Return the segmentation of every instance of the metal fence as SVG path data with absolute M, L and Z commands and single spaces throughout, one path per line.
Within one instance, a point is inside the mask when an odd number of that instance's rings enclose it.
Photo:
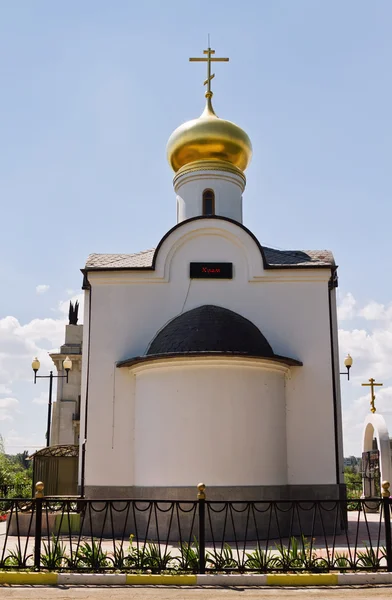
M 0 513 L 6 514 L 6 521 L 0 525 L 0 568 L 97 572 L 201 573 L 212 572 L 262 572 L 392 571 L 391 521 L 389 489 L 384 483 L 384 497 L 363 500 L 287 501 L 210 501 L 205 498 L 204 486 L 200 485 L 197 499 L 190 501 L 64 499 L 42 497 L 42 487 L 35 498 L 27 501 L 22 499 L 0 500 Z M 348 503 L 356 510 L 347 513 Z

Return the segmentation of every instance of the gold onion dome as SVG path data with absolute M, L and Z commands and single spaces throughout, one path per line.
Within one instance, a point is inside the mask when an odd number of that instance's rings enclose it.
M 176 172 L 182 168 L 198 161 L 216 162 L 216 169 L 219 169 L 219 163 L 233 166 L 242 171 L 246 169 L 250 162 L 252 154 L 252 147 L 251 142 L 246 132 L 232 122 L 219 118 L 214 112 L 211 101 L 212 92 L 206 92 L 206 107 L 200 117 L 186 122 L 177 128 L 169 138 L 167 146 L 167 156 L 172 169 Z

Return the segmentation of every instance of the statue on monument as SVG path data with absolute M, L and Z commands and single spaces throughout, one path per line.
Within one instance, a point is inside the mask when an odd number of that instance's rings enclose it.
M 69 324 L 72 325 L 77 325 L 78 319 L 78 318 L 79 303 L 77 299 L 74 305 L 71 300 L 70 302 L 69 311 Z

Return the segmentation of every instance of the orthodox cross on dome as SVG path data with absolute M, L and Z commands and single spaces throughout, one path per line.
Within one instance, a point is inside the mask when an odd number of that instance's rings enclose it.
M 370 403 L 371 407 L 371 412 L 374 414 L 376 411 L 375 404 L 375 400 L 376 398 L 374 392 L 374 387 L 377 386 L 383 386 L 383 384 L 381 383 L 375 383 L 375 379 L 374 378 L 370 378 L 368 383 L 362 383 L 361 385 L 366 387 L 370 387 L 371 389 L 371 399 Z
M 213 57 L 216 51 L 208 47 L 208 49 L 202 52 L 208 57 L 193 58 L 189 58 L 189 62 L 207 62 L 207 78 L 204 82 L 204 85 L 207 85 L 206 97 L 211 98 L 213 94 L 211 90 L 211 81 L 215 76 L 215 74 L 211 74 L 211 62 L 228 62 L 230 58 L 223 58 Z

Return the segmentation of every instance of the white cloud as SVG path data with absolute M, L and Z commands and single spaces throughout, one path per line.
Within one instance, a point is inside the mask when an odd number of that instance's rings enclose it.
M 12 390 L 12 384 L 17 381 L 31 379 L 31 359 L 37 355 L 45 369 L 51 366 L 51 360 L 47 352 L 59 346 L 63 341 L 65 321 L 50 319 L 36 319 L 25 325 L 21 325 L 15 317 L 8 316 L 0 320 L 0 385 Z
M 387 307 L 384 305 L 373 301 L 368 304 L 361 310 L 359 311 L 358 315 L 368 320 L 376 320 L 385 321 L 392 320 L 392 306 Z
M 17 399 L 13 397 L 8 397 L 0 399 L 0 421 L 13 421 L 13 413 L 18 407 L 19 403 Z
M 45 284 L 41 284 L 36 286 L 36 293 L 39 295 L 41 295 L 47 292 L 50 288 L 50 286 Z
M 15 454 L 23 451 L 24 450 L 29 450 L 31 453 L 40 448 L 42 448 L 42 435 L 37 433 L 33 432 L 27 436 L 22 436 L 19 432 L 12 428 L 4 438 L 4 442 L 5 450 L 8 453 Z
M 44 405 L 48 404 L 48 392 L 41 392 L 41 394 L 33 399 L 32 402 L 39 405 Z
M 10 394 L 13 386 L 16 382 L 27 381 L 32 381 L 31 361 L 36 356 L 40 359 L 42 372 L 47 371 L 54 367 L 48 353 L 57 349 L 64 343 L 65 327 L 67 320 L 69 301 L 60 302 L 56 311 L 57 318 L 34 319 L 25 324 L 21 324 L 15 316 L 6 316 L 0 320 L 0 394 Z M 78 299 L 81 303 L 79 323 L 83 314 L 82 294 L 71 299 Z
M 49 340 L 52 346 L 57 346 L 63 344 L 64 330 L 64 319 L 54 319 L 47 318 L 43 319 L 34 319 L 27 324 L 19 327 L 14 331 L 15 335 L 22 338 L 36 342 L 43 340 Z
M 339 304 L 337 309 L 338 313 L 338 317 L 339 321 L 351 319 L 355 316 L 355 311 L 356 301 L 351 293 L 347 293 L 343 298 Z
M 72 301 L 74 305 L 77 300 L 79 303 L 79 310 L 78 314 L 79 322 L 80 323 L 82 315 L 83 315 L 84 295 L 83 293 L 79 293 L 77 294 L 73 293 L 72 297 L 66 300 L 59 303 L 58 310 L 64 315 L 68 316 L 69 308 L 70 301 Z
M 351 293 L 347 293 L 340 301 L 337 308 L 339 321 L 349 320 L 358 317 L 363 318 L 368 321 L 392 321 L 392 303 L 389 305 L 382 304 L 375 301 L 371 301 L 361 308 L 358 308 L 356 299 L 354 297 Z
M 359 377 L 382 377 L 387 379 L 392 377 L 392 307 L 372 301 L 360 308 L 352 294 L 347 293 L 339 304 L 338 310 L 341 320 L 355 318 L 356 327 L 352 329 L 340 328 L 339 333 L 340 355 L 350 353 L 354 360 L 352 375 Z
M 0 409 L 7 409 L 11 407 L 15 407 L 19 403 L 17 399 L 12 397 L 8 397 L 6 398 L 0 399 Z
M 33 387 L 33 373 L 31 367 L 31 360 L 37 355 L 41 363 L 40 373 L 45 376 L 54 366 L 48 352 L 56 351 L 64 342 L 65 328 L 67 321 L 69 304 L 69 300 L 59 302 L 51 317 L 43 319 L 33 319 L 29 322 L 23 324 L 14 316 L 6 316 L 0 320 L 0 431 L 6 439 L 7 451 L 14 453 L 24 449 L 42 446 L 46 420 L 47 387 L 40 389 Z M 10 437 L 9 427 L 16 421 L 27 435 Z M 82 323 L 83 309 L 83 294 L 73 294 L 72 301 L 78 299 L 80 303 L 79 322 Z M 38 433 L 33 435 L 32 428 L 38 423 Z M 63 298 L 68 298 L 66 292 Z
M 376 328 L 369 332 L 363 329 L 343 330 L 342 328 L 339 332 L 340 353 L 343 355 L 350 353 L 354 361 L 352 372 L 353 377 L 379 377 L 389 379 L 392 375 L 391 361 L 392 353 L 392 322 L 387 322 L 384 328 Z
M 376 389 L 376 410 L 384 415 L 389 426 L 392 427 L 392 306 L 372 301 L 363 306 L 359 306 L 352 294 L 346 294 L 340 304 L 340 310 L 341 320 L 354 319 L 356 327 L 350 329 L 346 327 L 339 330 L 339 344 L 341 357 L 350 352 L 354 360 L 350 375 L 350 388 L 344 388 L 343 401 L 343 417 L 344 443 L 347 448 L 361 447 L 362 433 L 364 420 L 370 409 L 370 392 L 360 385 L 372 377 L 378 382 L 383 383 L 384 387 Z

